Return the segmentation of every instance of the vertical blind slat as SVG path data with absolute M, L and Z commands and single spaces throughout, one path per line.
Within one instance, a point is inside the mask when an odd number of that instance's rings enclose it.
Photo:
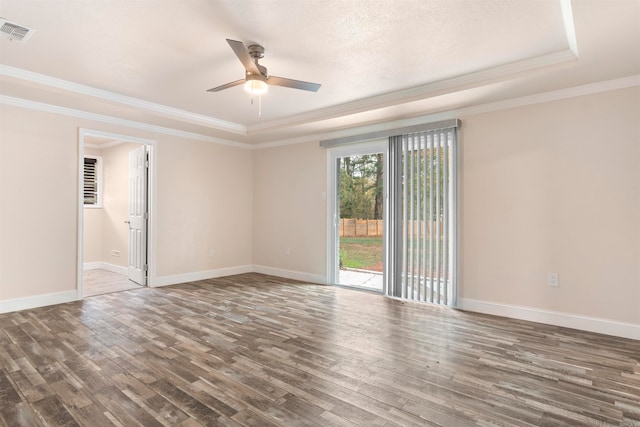
M 430 199 L 429 216 L 430 232 L 429 244 L 430 248 L 429 255 L 430 259 L 429 264 L 429 302 L 434 302 L 433 276 L 435 263 L 434 262 L 434 242 L 435 244 L 434 235 L 435 231 L 434 224 L 434 206 L 435 202 L 434 191 L 434 162 L 435 140 L 435 134 L 431 134 L 431 143 L 429 152 L 430 172 L 430 188 L 429 195 Z
M 445 178 L 443 189 L 443 256 L 444 260 L 443 263 L 444 267 L 443 278 L 443 303 L 448 305 L 448 293 L 449 265 L 448 261 L 449 237 L 450 236 L 449 229 L 449 180 L 449 138 L 447 134 L 444 149 L 443 174 Z
M 420 299 L 420 284 L 422 275 L 421 266 L 421 249 L 423 216 L 421 210 L 421 193 L 420 189 L 422 188 L 421 159 L 422 150 L 421 149 L 421 136 L 415 136 L 416 166 L 416 175 L 417 179 L 416 192 L 416 213 L 417 223 L 416 246 L 417 247 L 416 254 L 416 289 L 413 298 L 419 301 Z
M 409 237 L 408 241 L 409 245 L 409 266 L 407 278 L 408 278 L 407 289 L 407 299 L 413 290 L 414 248 L 414 234 L 415 230 L 414 213 L 414 187 L 415 185 L 414 180 L 415 176 L 414 169 L 414 159 L 413 138 L 410 137 L 408 141 L 408 152 L 409 172 L 408 176 L 409 194 Z
M 427 282 L 428 266 L 427 262 L 428 248 L 427 240 L 429 235 L 428 228 L 428 212 L 427 208 L 428 204 L 427 201 L 428 181 L 427 176 L 428 164 L 427 159 L 429 134 L 422 136 L 423 146 L 423 181 L 422 185 L 423 193 L 423 216 L 424 220 L 423 233 L 423 269 L 422 282 L 423 288 L 422 301 L 427 301 Z
M 403 192 L 403 232 L 404 236 L 403 241 L 403 250 L 402 261 L 404 265 L 403 272 L 406 272 L 408 267 L 408 252 L 407 254 L 408 236 L 407 211 L 408 202 L 407 195 L 407 186 L 408 164 L 406 160 L 408 152 L 408 143 L 407 138 L 403 138 L 402 144 L 403 146 L 403 175 L 404 179 Z M 406 291 L 407 283 L 406 274 L 402 274 L 402 298 L 406 298 Z
M 440 288 L 441 281 L 440 276 L 442 273 L 442 178 L 442 135 L 438 133 L 438 150 L 436 151 L 437 155 L 436 174 L 437 175 L 436 182 L 437 184 L 436 197 L 438 201 L 436 205 L 436 227 L 437 232 L 436 239 L 436 256 L 437 260 L 436 271 L 436 278 L 437 282 L 436 289 L 438 293 L 437 298 L 437 302 L 440 303 Z

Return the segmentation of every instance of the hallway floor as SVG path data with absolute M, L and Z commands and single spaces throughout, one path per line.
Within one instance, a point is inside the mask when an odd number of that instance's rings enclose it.
M 106 270 L 102 269 L 93 269 L 91 270 L 85 270 L 83 276 L 83 297 L 87 297 L 109 293 L 141 288 L 142 286 L 134 282 L 129 280 L 127 276 Z

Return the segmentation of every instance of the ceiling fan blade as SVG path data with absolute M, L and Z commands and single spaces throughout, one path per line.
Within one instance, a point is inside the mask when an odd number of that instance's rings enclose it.
M 225 89 L 233 87 L 239 85 L 244 84 L 246 80 L 245 79 L 241 79 L 213 88 L 206 91 L 209 92 L 218 92 Z
M 279 86 L 316 92 L 320 89 L 321 84 L 314 83 L 285 78 L 274 76 L 269 76 L 267 79 L 267 83 L 270 85 L 274 85 Z
M 229 39 L 226 39 L 228 43 L 245 68 L 247 72 L 254 74 L 261 74 L 260 71 L 254 61 L 247 49 L 242 42 Z

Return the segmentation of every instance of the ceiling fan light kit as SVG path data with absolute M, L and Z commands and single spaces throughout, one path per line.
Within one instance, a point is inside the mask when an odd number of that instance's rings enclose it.
M 268 92 L 268 85 L 266 79 L 263 75 L 247 74 L 246 78 L 246 82 L 244 83 L 244 87 L 247 92 L 253 95 L 262 95 Z

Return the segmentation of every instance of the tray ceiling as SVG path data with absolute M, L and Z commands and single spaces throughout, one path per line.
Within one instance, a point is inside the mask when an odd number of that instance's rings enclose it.
M 546 87 L 557 89 L 572 85 L 566 69 L 579 67 L 583 41 L 587 53 L 604 49 L 595 36 L 605 34 L 616 50 L 637 48 L 640 32 L 639 1 L 608 2 L 606 8 L 596 2 L 463 0 L 457 1 L 383 0 L 223 1 L 191 0 L 187 1 L 73 0 L 0 0 L 0 17 L 36 30 L 26 44 L 0 40 L 0 90 L 3 96 L 192 132 L 212 137 L 250 143 L 267 142 L 417 115 L 534 93 Z M 258 115 L 258 102 L 239 86 L 215 94 L 205 90 L 243 77 L 244 69 L 227 44 L 225 38 L 263 45 L 267 50 L 261 62 L 274 75 L 322 83 L 321 91 L 314 93 L 272 86 L 261 100 L 262 116 Z M 616 55 L 615 69 L 605 73 L 594 64 L 576 82 L 589 84 L 596 78 L 617 78 L 638 73 L 638 49 L 625 59 Z M 612 14 L 615 25 L 596 20 Z

